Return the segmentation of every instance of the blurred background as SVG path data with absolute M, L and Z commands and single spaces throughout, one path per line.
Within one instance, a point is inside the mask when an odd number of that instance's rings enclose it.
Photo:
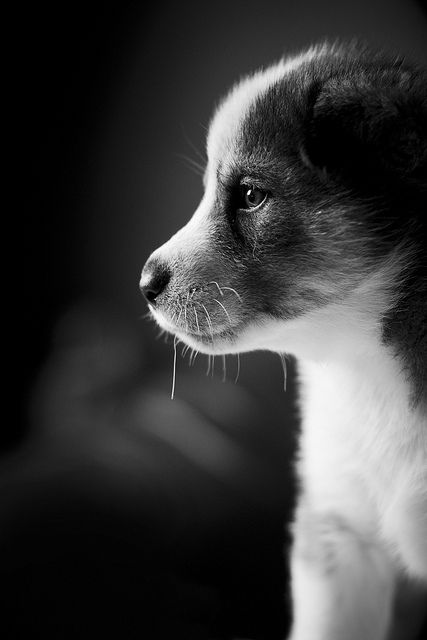
M 286 524 L 290 518 L 295 490 L 292 463 L 298 429 L 295 364 L 289 359 L 286 393 L 279 357 L 266 353 L 243 355 L 237 384 L 235 359 L 229 357 L 226 381 L 219 362 L 213 374 L 206 375 L 207 361 L 201 355 L 190 368 L 188 358 L 178 358 L 175 400 L 170 400 L 173 350 L 149 320 L 137 285 L 146 257 L 189 219 L 202 194 L 201 179 L 189 166 L 203 155 L 206 130 L 216 102 L 241 75 L 324 38 L 359 37 L 427 63 L 427 16 L 425 3 L 414 0 L 294 0 L 254 2 L 148 3 L 124 1 L 117 3 L 67 3 L 24 6 L 15 23 L 11 59 L 16 81 L 17 142 L 20 203 L 18 225 L 20 275 L 12 345 L 15 373 L 3 424 L 0 466 L 0 573 L 5 596 L 0 603 L 2 637 L 97 638 L 109 633 L 121 638 L 211 640 L 238 637 L 271 640 L 283 638 L 289 625 Z

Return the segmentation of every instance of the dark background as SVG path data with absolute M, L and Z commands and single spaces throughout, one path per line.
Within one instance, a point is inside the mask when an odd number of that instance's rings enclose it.
M 214 376 L 205 377 L 206 364 L 200 356 L 192 369 L 181 358 L 178 363 L 176 399 L 169 401 L 173 347 L 156 338 L 156 327 L 142 317 L 146 311 L 138 290 L 139 274 L 147 256 L 189 218 L 202 194 L 201 179 L 190 170 L 182 154 L 198 161 L 214 105 L 239 76 L 324 38 L 357 36 L 427 63 L 427 16 L 422 2 L 400 0 L 223 2 L 202 3 L 80 3 L 21 6 L 11 29 L 14 36 L 9 58 L 16 85 L 12 93 L 15 115 L 11 128 L 17 142 L 19 191 L 15 194 L 18 246 L 8 269 L 19 274 L 12 317 L 14 372 L 2 428 L 3 452 L 0 461 L 1 582 L 7 590 L 0 625 L 13 621 L 7 638 L 39 633 L 48 638 L 97 638 L 113 632 L 117 637 L 205 639 L 243 637 L 274 639 L 283 637 L 288 624 L 286 565 L 287 523 L 295 492 L 291 461 L 299 422 L 295 405 L 295 366 L 290 360 L 286 394 L 279 359 L 270 354 L 244 355 L 238 384 L 234 384 L 236 362 L 229 358 L 227 381 L 223 382 L 219 362 Z

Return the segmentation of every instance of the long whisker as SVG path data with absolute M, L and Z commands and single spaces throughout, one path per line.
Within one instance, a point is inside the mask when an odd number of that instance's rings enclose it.
M 225 382 L 226 380 L 226 355 L 222 355 L 223 367 L 223 374 L 222 381 Z
M 241 297 L 235 289 L 230 287 L 224 286 L 221 288 L 224 290 L 229 290 L 233 292 L 237 297 L 242 304 L 243 302 L 243 301 Z
M 285 354 L 279 354 L 283 370 L 284 380 L 284 390 L 286 393 L 287 381 L 287 367 L 286 358 Z
M 237 353 L 237 371 L 236 376 L 234 382 L 236 385 L 237 383 L 239 378 L 240 370 L 240 355 L 241 354 Z
M 212 363 L 211 376 L 213 379 L 214 375 L 215 361 L 215 355 L 212 355 Z
M 178 339 L 175 335 L 173 346 L 174 350 L 173 365 L 172 383 L 171 396 L 172 401 L 174 398 L 176 379 L 176 374 L 177 352 L 177 345 Z
M 211 355 L 207 355 L 208 363 L 207 372 L 206 370 L 206 375 L 209 375 L 211 366 Z

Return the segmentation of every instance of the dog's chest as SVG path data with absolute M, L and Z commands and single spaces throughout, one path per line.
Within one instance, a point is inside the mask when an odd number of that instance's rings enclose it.
M 378 358 L 347 364 L 325 364 L 301 363 L 302 388 L 301 403 L 303 423 L 300 447 L 300 470 L 307 495 L 324 508 L 344 511 L 350 519 L 365 524 L 369 528 L 377 525 L 378 514 L 386 509 L 397 487 L 416 471 L 417 449 L 420 445 L 420 417 L 410 409 L 407 387 L 397 362 L 379 353 Z

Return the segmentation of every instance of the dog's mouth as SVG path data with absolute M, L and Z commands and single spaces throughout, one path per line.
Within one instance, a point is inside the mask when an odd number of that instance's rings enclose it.
M 193 286 L 183 291 L 166 291 L 152 303 L 148 302 L 151 315 L 162 329 L 195 349 L 209 354 L 224 353 L 235 341 L 242 328 L 243 318 L 243 309 L 242 298 L 236 290 L 228 286 L 221 286 L 216 282 L 211 281 L 202 286 Z
M 149 308 L 153 318 L 162 329 L 188 345 L 192 348 L 208 354 L 216 354 L 228 352 L 237 338 L 240 328 L 238 325 L 227 322 L 223 322 L 217 323 L 209 314 L 204 322 L 201 318 L 197 320 L 179 316 L 166 310 L 160 309 L 149 304 Z

